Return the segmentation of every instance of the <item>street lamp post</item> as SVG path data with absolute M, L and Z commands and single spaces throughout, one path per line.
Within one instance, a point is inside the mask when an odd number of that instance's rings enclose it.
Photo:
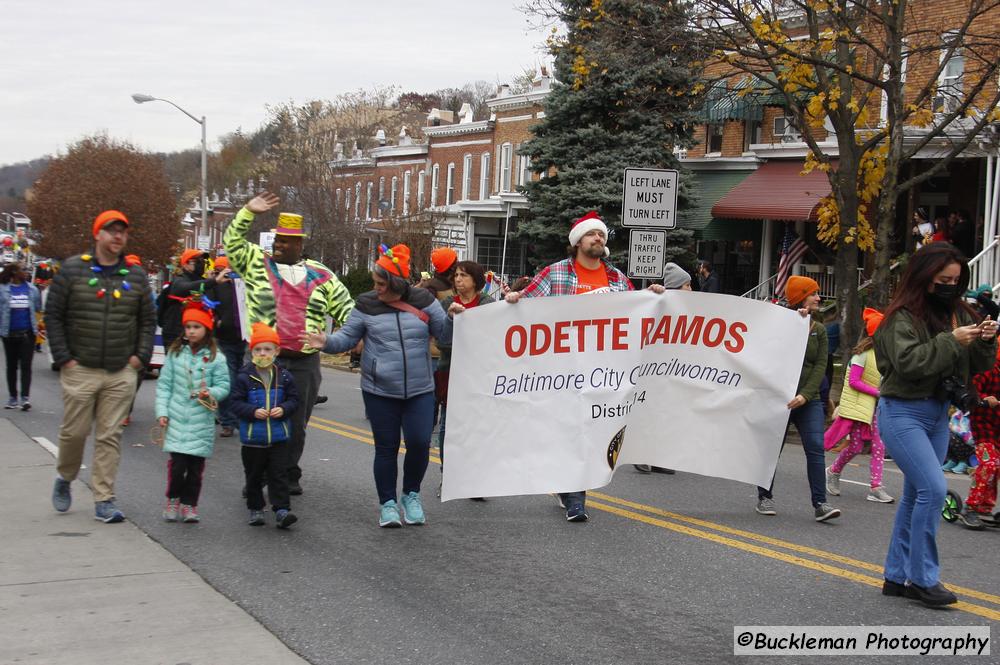
M 198 118 L 170 100 L 155 97 L 145 94 L 136 93 L 132 95 L 132 99 L 138 104 L 154 101 L 162 101 L 173 106 L 196 122 L 201 125 L 201 200 L 200 204 L 201 212 L 201 227 L 200 234 L 206 237 L 210 237 L 207 221 L 207 152 L 206 129 L 206 120 L 205 116 Z M 199 240 L 196 236 L 196 248 Z

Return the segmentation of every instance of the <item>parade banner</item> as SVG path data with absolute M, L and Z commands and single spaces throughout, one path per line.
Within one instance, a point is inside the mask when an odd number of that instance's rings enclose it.
M 771 483 L 789 414 L 786 404 L 794 397 L 809 332 L 808 321 L 794 311 L 768 303 L 718 294 L 676 291 L 659 294 L 643 291 L 520 300 L 517 304 L 500 303 L 474 308 L 456 316 L 448 401 L 446 455 L 441 499 L 565 492 L 597 488 L 609 483 L 617 466 L 640 463 L 767 486 Z

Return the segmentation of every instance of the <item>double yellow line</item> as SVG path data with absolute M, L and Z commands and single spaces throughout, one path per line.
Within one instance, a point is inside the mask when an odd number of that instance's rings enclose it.
M 589 491 L 587 507 L 646 524 L 784 562 L 793 565 L 878 588 L 882 586 L 882 566 L 776 538 L 668 511 L 616 497 L 601 492 Z M 370 431 L 313 415 L 310 422 L 311 427 L 374 446 Z M 985 602 L 1000 607 L 1000 596 L 965 587 L 947 584 L 948 588 L 960 596 Z M 1000 621 L 1000 610 L 966 601 L 961 599 L 954 608 L 995 621 Z M 431 455 L 431 461 L 440 464 L 440 458 Z

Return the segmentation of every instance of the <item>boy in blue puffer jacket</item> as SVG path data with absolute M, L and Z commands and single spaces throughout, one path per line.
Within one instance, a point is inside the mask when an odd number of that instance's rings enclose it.
M 262 323 L 254 323 L 250 343 L 251 361 L 240 370 L 230 395 L 231 410 L 238 417 L 242 449 L 242 459 L 245 473 L 247 506 L 250 511 L 249 525 L 255 526 L 264 525 L 264 511 L 263 482 L 266 474 L 269 495 L 277 527 L 285 530 L 298 520 L 291 511 L 287 470 L 288 442 L 291 426 L 289 417 L 299 406 L 298 392 L 291 374 L 274 363 L 280 341 L 276 330 Z

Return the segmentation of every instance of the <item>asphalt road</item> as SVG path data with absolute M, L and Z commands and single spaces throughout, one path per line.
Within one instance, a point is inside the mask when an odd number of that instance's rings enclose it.
M 944 582 L 959 591 L 962 604 L 949 610 L 928 610 L 912 601 L 880 596 L 881 567 L 896 506 L 866 502 L 867 456 L 845 470 L 842 497 L 831 499 L 845 514 L 827 525 L 814 523 L 801 447 L 785 446 L 774 487 L 779 516 L 766 518 L 753 512 L 756 494 L 752 486 L 692 475 L 643 475 L 623 467 L 610 486 L 590 495 L 588 524 L 567 524 L 553 497 L 539 496 L 441 503 L 434 497 L 441 470 L 433 461 L 423 488 L 428 525 L 383 531 L 377 527 L 378 509 L 371 469 L 373 455 L 356 375 L 324 369 L 323 389 L 331 401 L 316 407 L 303 462 L 305 495 L 292 500 L 300 522 L 290 531 L 247 527 L 238 439 L 220 439 L 206 469 L 198 526 L 161 522 L 166 456 L 149 442 L 155 382 L 145 382 L 125 438 L 117 492 L 126 516 L 312 663 L 715 663 L 732 661 L 734 625 L 882 625 L 953 626 L 988 625 L 1000 619 L 1000 583 L 996 574 L 1000 531 L 974 532 L 942 523 L 939 541 Z M 30 413 L 4 412 L 29 435 L 56 441 L 61 413 L 57 377 L 38 355 Z M 889 494 L 900 495 L 902 477 L 888 461 L 884 481 Z M 955 476 L 948 484 L 965 495 L 969 479 Z M 817 661 L 787 657 L 781 663 Z M 685 445 L 700 445 L 695 435 Z

